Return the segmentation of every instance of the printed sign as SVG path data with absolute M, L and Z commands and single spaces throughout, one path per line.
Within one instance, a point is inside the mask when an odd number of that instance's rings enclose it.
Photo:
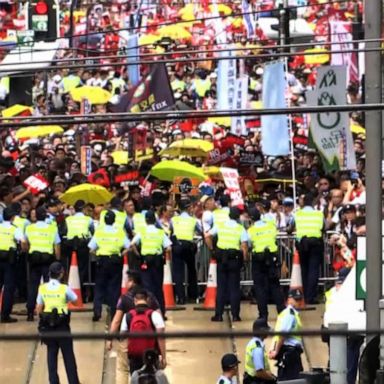
M 173 188 L 172 192 L 175 194 L 186 194 L 190 196 L 195 196 L 199 195 L 199 186 L 200 182 L 199 180 L 195 178 L 181 177 L 176 177 L 173 182 Z
M 81 149 L 81 172 L 85 175 L 87 176 L 91 174 L 92 169 L 92 165 L 91 161 L 92 151 L 90 146 L 82 146 Z
M 258 151 L 254 152 L 248 152 L 244 150 L 240 150 L 239 161 L 240 165 L 254 165 L 260 167 L 262 167 L 264 163 L 264 158 L 262 153 Z
M 48 187 L 49 184 L 48 181 L 38 174 L 36 174 L 27 178 L 23 183 L 23 185 L 31 191 L 31 193 L 35 195 L 44 190 Z
M 238 206 L 242 207 L 244 206 L 244 202 L 241 191 L 239 183 L 239 175 L 237 169 L 222 167 L 221 166 L 220 171 L 224 180 L 224 182 L 230 194 L 233 206 Z

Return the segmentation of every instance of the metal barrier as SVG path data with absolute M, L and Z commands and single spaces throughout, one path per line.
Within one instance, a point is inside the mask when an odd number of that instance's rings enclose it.
M 279 262 L 282 268 L 282 275 L 280 281 L 281 285 L 289 285 L 292 268 L 292 262 L 295 249 L 295 236 L 284 232 L 280 232 L 277 237 L 278 247 L 278 254 Z M 329 239 L 335 232 L 330 231 L 325 234 L 324 239 L 324 255 L 320 270 L 319 285 L 324 286 L 333 282 L 335 279 L 332 266 L 333 259 L 335 252 L 335 246 L 330 244 Z M 199 284 L 205 286 L 208 279 L 209 265 L 209 251 L 201 238 L 196 238 L 195 241 L 197 242 L 198 248 L 196 259 L 196 266 Z M 244 263 L 243 270 L 241 276 L 241 286 L 253 286 L 252 269 L 251 261 Z

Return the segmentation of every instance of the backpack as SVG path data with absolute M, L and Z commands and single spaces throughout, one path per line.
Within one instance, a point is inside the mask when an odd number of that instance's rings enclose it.
M 130 333 L 143 333 L 154 332 L 154 327 L 152 323 L 151 317 L 153 310 L 148 308 L 148 309 L 141 310 L 133 309 L 128 312 L 128 328 Z M 151 338 L 136 338 L 128 339 L 128 356 L 137 357 L 143 357 L 144 352 L 149 349 L 156 349 L 157 341 L 155 337 Z

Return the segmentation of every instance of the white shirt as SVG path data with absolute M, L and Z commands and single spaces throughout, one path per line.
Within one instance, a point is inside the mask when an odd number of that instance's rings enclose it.
M 217 384 L 234 384 L 235 382 L 235 381 L 228 378 L 222 375 L 223 376 L 220 376 L 217 382 Z
M 153 326 L 157 329 L 163 329 L 165 328 L 165 324 L 162 316 L 159 312 L 155 311 L 153 311 L 151 315 L 151 319 Z M 125 314 L 122 321 L 120 331 L 123 332 L 127 332 L 128 330 L 127 318 L 127 314 Z

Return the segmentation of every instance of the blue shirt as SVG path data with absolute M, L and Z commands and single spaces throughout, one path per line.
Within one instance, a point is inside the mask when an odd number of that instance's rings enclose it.
M 41 228 L 47 228 L 51 225 L 43 221 L 37 221 L 36 223 L 36 227 Z M 57 245 L 61 243 L 61 240 L 59 236 L 58 231 L 55 232 L 54 245 Z M 26 239 L 29 240 L 27 235 L 26 234 Z
M 293 331 L 296 325 L 296 321 L 294 313 L 296 313 L 297 312 L 292 305 L 288 305 L 285 310 L 284 310 L 279 314 L 283 316 L 282 317 L 281 325 L 279 329 L 276 329 L 276 331 L 287 332 Z M 285 337 L 284 341 L 284 345 L 296 347 L 294 346 L 302 346 L 301 342 L 297 339 L 287 336 L 289 337 Z
M 243 227 L 240 240 L 243 244 L 243 242 L 248 242 L 249 240 L 249 239 L 247 231 Z M 229 227 L 235 227 L 239 225 L 240 224 L 236 221 L 232 219 L 229 219 L 229 220 L 225 222 L 225 225 Z M 218 231 L 217 226 L 215 226 L 207 233 L 212 236 L 216 236 L 218 233 Z
M 259 338 L 255 337 L 247 344 L 250 344 L 254 342 L 258 342 L 259 343 L 261 347 L 259 348 L 254 348 L 252 352 L 252 360 L 256 371 L 262 370 L 266 369 L 264 363 L 264 344 L 262 340 Z
M 172 243 L 168 236 L 164 233 L 162 246 L 163 246 L 164 250 L 172 245 Z M 141 236 L 138 232 L 138 234 L 136 234 L 132 240 L 132 244 L 139 245 L 141 242 Z M 154 225 L 147 225 L 147 227 L 146 227 L 149 233 L 151 232 L 155 232 L 159 229 Z
M 67 302 L 72 302 L 77 300 L 77 296 L 75 292 L 68 286 L 66 288 L 66 298 Z M 59 287 L 61 283 L 56 279 L 50 279 L 48 283 L 48 289 L 53 291 L 58 290 Z M 41 294 L 39 293 L 37 297 L 36 303 L 39 305 L 43 305 L 44 303 L 43 299 Z
M 94 251 L 98 249 L 99 248 L 96 240 L 94 235 L 91 239 L 88 244 L 88 248 L 92 251 Z M 110 225 L 105 225 L 104 227 L 104 231 L 108 233 L 115 234 L 117 233 L 117 229 L 114 226 Z M 124 241 L 123 248 L 128 249 L 130 245 L 130 242 L 127 237 L 128 236 L 124 236 Z

